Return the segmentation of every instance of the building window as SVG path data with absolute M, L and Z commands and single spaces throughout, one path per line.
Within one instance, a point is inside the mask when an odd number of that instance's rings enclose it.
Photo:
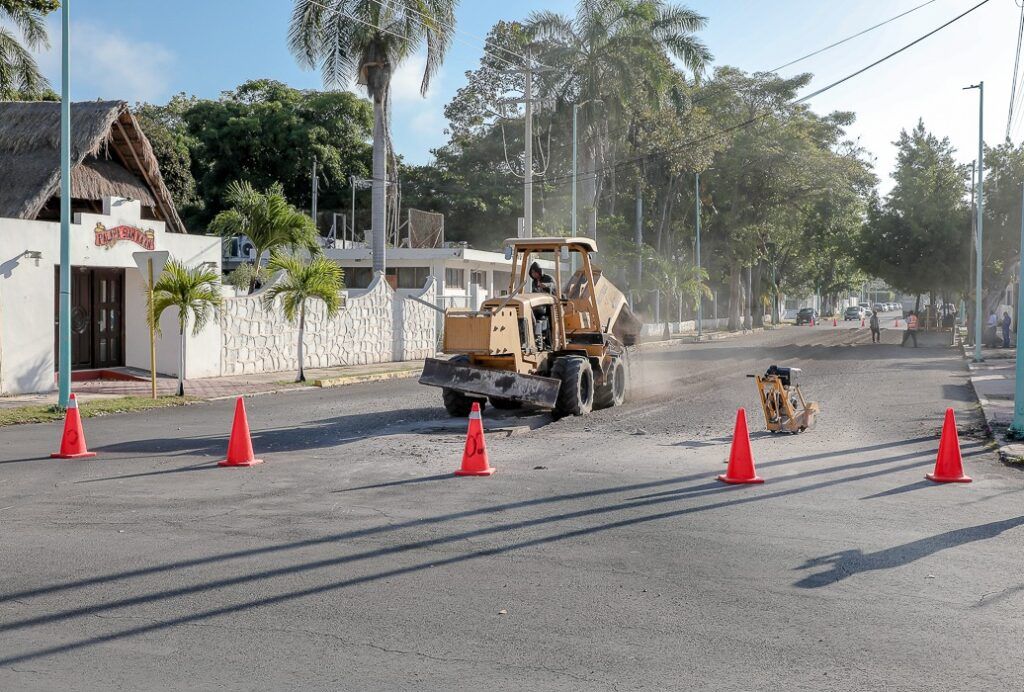
M 393 267 L 388 269 L 386 275 L 393 278 L 391 280 L 393 286 L 398 289 L 415 289 L 422 288 L 426 282 L 429 275 L 429 267 Z
M 466 286 L 465 279 L 465 270 L 463 269 L 446 268 L 445 273 L 445 283 L 447 289 L 455 289 L 464 290 Z
M 352 267 L 348 268 L 344 268 L 345 276 L 345 284 L 346 288 L 357 289 L 363 289 L 368 288 L 372 280 L 373 274 L 372 269 L 368 267 Z
M 511 272 L 499 271 L 493 271 L 493 289 L 496 295 L 506 295 L 508 294 L 511 277 Z

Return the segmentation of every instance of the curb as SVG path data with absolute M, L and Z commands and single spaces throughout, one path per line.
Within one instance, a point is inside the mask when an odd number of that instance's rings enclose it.
M 747 330 L 740 330 L 733 332 L 726 330 L 720 330 L 704 332 L 699 343 L 696 339 L 696 333 L 674 335 L 669 339 L 656 339 L 642 342 L 637 345 L 641 348 L 659 345 L 691 344 L 725 340 L 750 335 L 767 331 L 774 331 L 789 326 L 784 324 L 773 327 L 757 327 Z
M 354 384 L 367 383 L 400 379 L 404 379 L 414 377 L 422 371 L 422 366 L 419 366 L 414 369 L 407 369 L 383 372 L 352 375 L 344 375 L 321 379 L 313 381 L 312 386 L 320 388 L 330 388 Z

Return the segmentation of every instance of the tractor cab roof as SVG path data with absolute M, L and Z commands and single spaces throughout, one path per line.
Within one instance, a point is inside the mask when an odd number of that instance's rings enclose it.
M 503 246 L 534 252 L 557 251 L 563 247 L 590 252 L 597 252 L 597 245 L 594 239 L 587 237 L 536 237 L 532 238 L 509 238 L 505 240 Z
M 510 300 L 504 297 L 498 297 L 489 299 L 482 304 L 482 308 L 493 308 L 499 305 L 504 304 L 512 305 L 519 304 L 526 308 L 536 308 L 548 305 L 553 304 L 555 298 L 551 294 L 545 293 L 522 293 L 517 295 Z

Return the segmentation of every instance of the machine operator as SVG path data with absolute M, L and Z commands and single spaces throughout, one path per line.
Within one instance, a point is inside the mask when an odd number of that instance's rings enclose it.
M 529 269 L 529 275 L 532 280 L 531 292 L 538 293 L 543 293 L 554 294 L 554 279 L 549 275 L 543 273 L 538 263 L 533 261 Z

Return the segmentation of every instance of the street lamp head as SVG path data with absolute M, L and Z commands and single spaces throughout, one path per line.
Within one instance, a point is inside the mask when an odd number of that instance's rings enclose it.
M 962 90 L 966 90 L 979 89 L 981 88 L 981 83 L 971 85 L 963 88 Z

